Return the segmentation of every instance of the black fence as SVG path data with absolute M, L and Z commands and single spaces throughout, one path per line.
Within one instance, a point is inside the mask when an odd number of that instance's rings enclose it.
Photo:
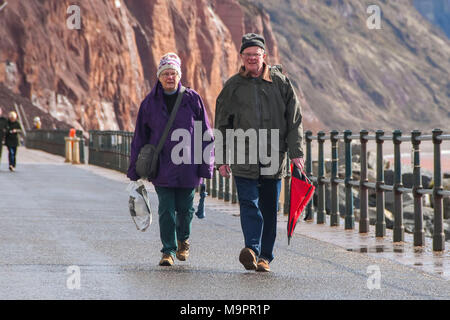
M 369 208 L 369 190 L 376 194 L 376 206 L 375 237 L 386 237 L 385 197 L 388 192 L 394 196 L 393 217 L 393 242 L 403 242 L 405 230 L 403 223 L 403 194 L 408 193 L 414 197 L 414 246 L 423 246 L 425 242 L 423 207 L 423 196 L 431 195 L 433 202 L 433 251 L 445 251 L 444 217 L 443 202 L 444 197 L 450 197 L 450 191 L 442 188 L 441 155 L 441 143 L 446 140 L 450 140 L 450 135 L 444 135 L 440 129 L 434 129 L 431 135 L 424 135 L 418 131 L 412 131 L 410 135 L 404 136 L 401 131 L 395 130 L 389 136 L 380 130 L 371 135 L 365 129 L 355 136 L 348 130 L 341 133 L 332 130 L 328 135 L 320 130 L 315 137 L 311 131 L 305 131 L 306 152 L 305 169 L 307 174 L 316 186 L 315 201 L 310 203 L 306 209 L 306 215 L 310 221 L 314 221 L 318 224 L 325 224 L 328 212 L 330 226 L 338 226 L 342 215 L 346 229 L 355 229 L 355 209 L 359 210 L 359 233 L 370 233 Z M 125 173 L 128 167 L 130 150 L 133 133 L 120 131 L 90 131 L 89 148 L 89 163 L 117 170 Z M 212 179 L 206 179 L 206 192 L 212 197 L 231 203 L 238 203 L 238 198 L 233 177 L 223 178 L 215 168 Z M 420 145 L 422 141 L 431 141 L 434 146 L 434 167 L 432 188 L 423 188 L 420 160 Z M 414 181 L 411 187 L 405 187 L 402 182 L 402 167 L 400 145 L 408 141 L 413 151 L 413 167 Z M 383 144 L 388 141 L 394 144 L 394 179 L 391 185 L 385 183 L 385 167 L 383 151 Z M 376 177 L 368 179 L 367 144 L 370 140 L 376 142 Z M 289 214 L 289 205 L 290 175 L 283 179 L 279 205 L 280 213 Z M 355 140 L 359 142 L 359 179 L 355 179 L 353 172 L 355 166 L 353 148 Z M 331 141 L 331 161 L 325 160 L 324 141 Z M 345 189 L 344 205 L 340 205 L 338 196 L 340 187 Z M 317 140 L 318 158 L 313 162 L 312 145 Z M 359 190 L 359 201 L 355 205 L 353 189 Z M 339 161 L 345 165 L 344 173 L 339 171 Z M 343 159 L 339 159 L 338 144 L 342 149 Z M 331 167 L 327 175 L 325 168 L 326 162 Z M 326 200 L 327 191 L 330 199 Z
M 65 137 L 69 137 L 69 130 L 42 130 L 36 129 L 27 131 L 25 141 L 25 145 L 27 148 L 40 150 L 57 155 L 65 156 Z M 80 138 L 80 162 L 85 164 L 84 144 L 83 131 L 77 130 L 76 133 L 76 137 Z
M 129 165 L 129 159 L 132 137 L 133 139 L 133 133 L 124 131 L 101 131 L 91 130 L 89 133 L 89 164 L 100 166 L 126 173 Z
M 376 193 L 376 213 L 375 234 L 377 238 L 386 236 L 385 201 L 385 194 L 389 192 L 393 193 L 394 201 L 393 242 L 403 242 L 405 229 L 403 223 L 403 194 L 410 193 L 414 196 L 414 246 L 421 246 L 425 245 L 425 239 L 423 215 L 423 195 L 432 194 L 434 206 L 433 251 L 445 251 L 443 197 L 450 197 L 450 191 L 443 190 L 442 183 L 441 158 L 441 142 L 450 139 L 450 135 L 444 135 L 442 130 L 434 129 L 431 135 L 423 135 L 418 131 L 412 131 L 410 136 L 403 136 L 401 131 L 397 130 L 393 131 L 392 135 L 385 135 L 384 131 L 378 130 L 374 135 L 370 135 L 368 131 L 363 130 L 357 135 L 353 135 L 351 131 L 345 131 L 341 134 L 337 131 L 331 131 L 328 135 L 321 131 L 315 137 L 310 130 L 305 133 L 307 155 L 306 160 L 306 172 L 317 185 L 317 202 L 316 219 L 317 223 L 325 223 L 325 187 L 331 185 L 331 202 L 330 225 L 335 226 L 339 224 L 338 188 L 341 184 L 345 189 L 345 229 L 353 229 L 355 222 L 353 195 L 352 188 L 359 188 L 359 205 L 360 209 L 359 228 L 360 233 L 369 233 L 368 198 L 368 191 L 373 189 Z M 420 158 L 420 145 L 422 141 L 432 141 L 434 148 L 434 168 L 432 189 L 425 189 L 422 185 L 422 180 Z M 402 182 L 402 167 L 400 145 L 405 142 L 410 142 L 413 150 L 413 168 L 414 182 L 410 188 L 406 188 Z M 391 141 L 394 145 L 394 185 L 387 185 L 384 181 L 383 143 L 387 141 Z M 376 177 L 373 181 L 369 181 L 367 173 L 367 141 L 376 141 Z M 353 178 L 352 167 L 352 140 L 358 140 L 360 144 L 360 178 L 357 180 Z M 343 141 L 345 146 L 345 173 L 343 177 L 338 177 L 338 150 L 337 146 L 339 141 Z M 331 140 L 331 173 L 328 177 L 325 175 L 324 144 L 326 140 Z M 318 162 L 317 175 L 313 177 L 311 144 L 315 139 L 318 144 Z M 311 204 L 307 208 L 310 218 L 313 219 L 314 211 Z

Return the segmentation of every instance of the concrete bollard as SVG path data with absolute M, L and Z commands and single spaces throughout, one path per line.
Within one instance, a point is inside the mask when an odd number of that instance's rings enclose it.
M 72 162 L 72 144 L 73 138 L 69 137 L 65 137 L 65 162 L 68 163 Z
M 72 164 L 80 164 L 80 138 L 76 137 L 75 137 L 71 140 L 73 140 L 72 159 Z

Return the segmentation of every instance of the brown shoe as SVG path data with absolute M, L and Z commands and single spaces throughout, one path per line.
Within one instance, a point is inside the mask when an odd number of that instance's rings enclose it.
M 267 260 L 263 259 L 259 259 L 257 263 L 257 266 L 256 271 L 261 272 L 270 272 L 269 262 Z
M 172 266 L 174 262 L 173 258 L 171 254 L 163 254 L 161 259 L 159 263 L 160 266 Z
M 258 259 L 258 265 L 256 267 L 256 271 L 265 272 L 270 272 L 269 261 L 268 261 L 265 259 Z
M 240 253 L 239 260 L 246 270 L 255 270 L 256 268 L 256 256 L 254 252 L 249 248 L 243 248 Z
M 183 241 L 178 241 L 178 249 L 176 252 L 176 256 L 178 260 L 183 261 L 184 261 L 188 258 L 189 254 L 190 245 L 188 239 L 187 239 Z

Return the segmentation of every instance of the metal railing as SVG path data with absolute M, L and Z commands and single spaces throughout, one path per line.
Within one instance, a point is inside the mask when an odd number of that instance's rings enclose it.
M 353 188 L 359 189 L 360 205 L 359 233 L 369 233 L 368 196 L 368 191 L 373 189 L 376 193 L 376 210 L 375 237 L 386 237 L 385 206 L 385 192 L 394 192 L 394 205 L 393 242 L 403 242 L 405 230 L 403 223 L 403 193 L 411 193 L 414 197 L 414 246 L 423 246 L 425 242 L 422 201 L 423 196 L 427 194 L 432 195 L 434 199 L 433 251 L 445 251 L 445 237 L 443 227 L 443 197 L 450 197 L 450 191 L 442 189 L 441 153 L 440 144 L 446 140 L 450 140 L 450 135 L 444 135 L 442 130 L 434 129 L 431 135 L 423 135 L 418 131 L 412 131 L 410 136 L 402 136 L 402 132 L 398 130 L 393 131 L 392 135 L 385 135 L 384 131 L 378 130 L 374 135 L 370 135 L 365 129 L 355 136 L 348 129 L 342 133 L 334 130 L 327 134 L 321 130 L 315 137 L 310 130 L 305 132 L 306 149 L 305 170 L 307 174 L 316 185 L 316 192 L 317 204 L 310 203 L 305 210 L 309 221 L 313 221 L 316 213 L 316 224 L 322 224 L 326 222 L 325 197 L 325 190 L 327 186 L 331 186 L 331 195 L 330 226 L 338 226 L 340 222 L 338 189 L 341 184 L 345 189 L 345 212 L 344 219 L 345 229 L 354 229 L 355 224 Z M 120 131 L 90 131 L 89 148 L 89 163 L 117 170 L 126 173 L 129 163 L 130 150 L 133 133 Z M 237 203 L 238 199 L 235 184 L 233 177 L 223 178 L 215 168 L 212 179 L 206 179 L 206 192 L 212 197 L 231 203 Z M 434 145 L 434 184 L 433 189 L 423 189 L 420 161 L 420 153 L 419 146 L 422 141 L 432 141 Z M 414 153 L 414 185 L 410 188 L 405 188 L 402 183 L 402 171 L 400 147 L 401 143 L 410 140 Z M 394 185 L 387 185 L 384 181 L 383 144 L 386 140 L 394 143 Z M 376 141 L 376 181 L 368 181 L 367 156 L 367 141 Z M 288 214 L 290 194 L 290 175 L 282 180 L 282 188 L 279 205 L 281 213 Z M 353 179 L 352 164 L 352 143 L 355 139 L 360 141 L 360 180 Z M 345 177 L 338 177 L 338 141 L 344 141 Z M 325 168 L 324 144 L 328 139 L 331 143 L 331 171 L 330 176 L 326 177 Z M 318 144 L 317 176 L 313 176 L 312 142 L 316 140 Z M 286 167 L 289 168 L 289 160 Z
M 34 130 L 28 130 L 26 135 L 25 142 L 25 146 L 28 148 L 41 150 L 50 153 L 65 157 L 65 137 L 69 136 L 69 130 L 44 130 L 36 129 Z M 76 136 L 80 138 L 80 162 L 85 163 L 83 131 L 77 129 Z
M 126 173 L 128 169 L 131 144 L 133 133 L 124 131 L 105 131 L 91 130 L 89 133 L 89 158 L 88 163 L 120 171 L 121 172 Z
M 432 195 L 434 199 L 433 251 L 445 251 L 445 237 L 443 227 L 443 197 L 450 197 L 450 191 L 443 190 L 442 183 L 441 160 L 441 143 L 445 140 L 450 140 L 450 135 L 443 135 L 442 130 L 434 129 L 431 135 L 423 135 L 419 130 L 412 131 L 410 136 L 402 136 L 402 132 L 398 130 L 393 131 L 392 135 L 385 135 L 384 131 L 378 130 L 374 135 L 370 135 L 368 131 L 362 130 L 358 135 L 354 135 L 348 129 L 341 134 L 337 131 L 332 131 L 327 136 L 322 130 L 314 137 L 311 131 L 305 132 L 306 150 L 306 172 L 317 185 L 318 204 L 317 209 L 317 224 L 325 223 L 325 185 L 331 185 L 331 204 L 330 225 L 336 227 L 339 223 L 338 186 L 342 184 L 346 190 L 345 205 L 345 229 L 354 229 L 355 220 L 352 188 L 358 188 L 360 197 L 360 210 L 359 233 L 369 233 L 368 200 L 368 189 L 376 190 L 376 215 L 375 232 L 376 237 L 384 237 L 386 233 L 385 212 L 385 192 L 394 192 L 394 209 L 393 242 L 404 242 L 403 209 L 403 193 L 411 193 L 414 197 L 414 246 L 423 246 L 425 242 L 425 236 L 423 224 L 423 206 L 422 197 L 426 194 Z M 434 146 L 434 184 L 433 189 L 423 189 L 422 182 L 419 145 L 423 141 L 432 141 Z M 414 183 L 412 188 L 405 188 L 402 182 L 402 171 L 400 147 L 401 143 L 409 140 L 413 146 Z M 384 181 L 383 146 L 384 141 L 392 141 L 394 145 L 394 185 L 386 185 Z M 377 143 L 376 181 L 369 181 L 367 174 L 367 143 L 372 140 Z M 354 181 L 352 171 L 352 142 L 355 138 L 361 142 L 360 157 L 360 179 Z M 344 179 L 338 177 L 338 161 L 337 144 L 342 139 L 345 144 L 345 175 Z M 329 178 L 325 178 L 324 161 L 324 143 L 327 139 L 331 141 L 331 174 Z M 311 145 L 314 139 L 318 141 L 318 171 L 317 176 L 312 176 L 312 158 Z M 312 221 L 313 217 L 312 204 L 308 204 L 306 211 Z

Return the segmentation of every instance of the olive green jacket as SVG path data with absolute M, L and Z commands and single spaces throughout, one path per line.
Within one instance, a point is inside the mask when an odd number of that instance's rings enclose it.
M 217 168 L 224 164 L 231 164 L 233 175 L 257 180 L 261 176 L 265 178 L 280 179 L 286 175 L 286 151 L 291 159 L 303 157 L 303 135 L 301 107 L 291 83 L 287 77 L 280 72 L 279 67 L 271 67 L 265 64 L 263 74 L 258 78 L 250 78 L 242 67 L 239 73 L 231 77 L 225 84 L 216 101 L 215 122 L 215 129 L 219 130 L 223 139 L 215 139 L 216 164 Z M 239 149 L 237 138 L 227 134 L 227 129 L 242 129 L 241 133 L 248 133 L 248 137 L 256 137 L 257 143 L 250 139 L 254 143 L 245 143 L 245 148 Z M 269 166 L 267 157 L 261 158 L 261 154 L 268 155 L 273 160 L 277 155 L 278 165 L 275 170 L 270 170 L 272 174 L 263 173 L 261 169 Z M 251 132 L 263 132 L 258 129 L 267 129 L 267 144 L 260 134 L 252 134 Z M 243 156 L 245 153 L 245 161 L 238 163 L 237 155 Z M 278 129 L 278 140 L 276 134 L 270 129 Z M 257 156 L 257 162 L 252 157 L 252 153 Z M 276 139 L 271 144 L 272 136 Z M 230 143 L 234 140 L 234 146 Z M 257 129 L 252 131 L 247 129 Z M 254 152 L 255 148 L 259 151 Z

